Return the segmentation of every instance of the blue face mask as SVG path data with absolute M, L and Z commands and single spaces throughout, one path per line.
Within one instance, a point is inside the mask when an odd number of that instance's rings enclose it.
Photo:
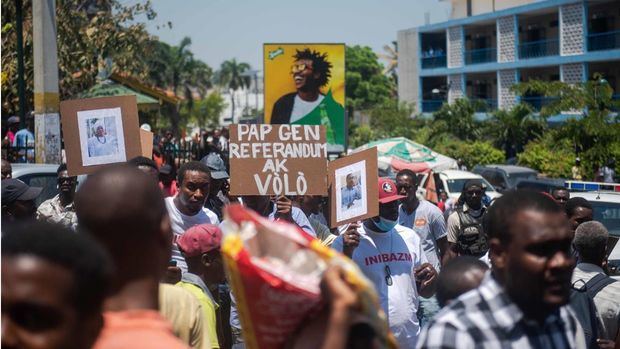
M 373 223 L 374 223 L 376 227 L 382 231 L 387 232 L 391 230 L 396 226 L 398 222 L 396 221 L 386 219 L 382 217 L 377 217 L 380 219 L 373 219 Z

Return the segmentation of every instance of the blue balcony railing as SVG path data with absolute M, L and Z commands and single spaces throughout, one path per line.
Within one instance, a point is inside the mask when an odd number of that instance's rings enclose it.
M 446 55 L 444 54 L 442 55 L 437 55 L 430 57 L 425 57 L 421 59 L 421 64 L 423 69 L 428 69 L 446 67 Z
M 555 97 L 535 96 L 526 96 L 528 97 L 523 97 L 521 98 L 521 102 L 529 104 L 535 111 L 539 111 L 543 108 L 542 107 L 546 106 L 555 101 L 559 98 Z
M 523 43 L 519 45 L 519 58 L 522 59 L 536 58 L 550 56 L 554 56 L 559 54 L 559 41 L 556 39 L 549 39 L 551 40 L 546 40 L 527 42 Z
M 497 62 L 497 52 L 496 48 L 486 48 L 484 49 L 477 49 L 465 51 L 465 63 L 468 65 L 473 64 L 477 64 L 491 62 Z
M 616 49 L 620 48 L 620 30 L 615 31 L 598 33 L 588 34 L 588 50 L 591 51 L 605 50 Z
M 438 111 L 441 107 L 446 101 L 447 100 L 423 100 L 422 103 L 422 112 L 432 113 L 433 112 Z
M 486 98 L 471 98 L 470 100 L 473 106 L 474 106 L 475 112 L 483 113 L 484 112 L 489 112 L 497 109 L 497 101 L 496 99 Z

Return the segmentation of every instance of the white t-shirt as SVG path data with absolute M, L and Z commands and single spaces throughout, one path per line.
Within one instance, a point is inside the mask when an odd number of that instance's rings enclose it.
M 292 123 L 300 119 L 314 110 L 321 102 L 325 98 L 320 93 L 318 97 L 315 101 L 309 102 L 305 101 L 300 98 L 299 95 L 295 95 L 293 108 L 291 114 L 290 121 L 288 122 Z
M 399 224 L 412 229 L 417 232 L 421 239 L 423 249 L 429 262 L 436 270 L 440 270 L 439 250 L 437 244 L 437 240 L 447 236 L 446 224 L 441 210 L 436 206 L 425 200 L 421 200 L 417 208 L 409 215 L 401 204 L 399 211 Z
M 388 233 L 378 233 L 370 231 L 362 225 L 358 230 L 361 236 L 360 243 L 353 253 L 353 260 L 373 283 L 378 293 L 381 305 L 387 316 L 390 329 L 395 336 L 401 348 L 415 348 L 420 329 L 417 313 L 418 307 L 418 293 L 413 269 L 428 261 L 422 249 L 419 236 L 411 229 L 398 225 Z M 338 251 L 343 252 L 343 236 L 341 235 L 333 241 L 332 248 Z M 389 267 L 393 284 L 389 287 L 386 282 L 386 265 Z
M 174 203 L 174 197 L 169 197 L 165 199 L 166 207 L 170 218 L 172 230 L 174 234 L 172 249 L 172 259 L 177 261 L 177 266 L 182 269 L 183 273 L 187 272 L 187 265 L 176 244 L 177 239 L 186 232 L 185 231 L 193 226 L 201 224 L 212 224 L 217 225 L 219 224 L 219 220 L 216 214 L 207 208 L 203 208 L 199 213 L 193 216 L 183 215 L 176 207 Z

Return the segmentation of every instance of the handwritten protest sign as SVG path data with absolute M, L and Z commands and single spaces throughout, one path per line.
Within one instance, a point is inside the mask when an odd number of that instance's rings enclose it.
M 327 152 L 325 127 L 317 125 L 295 125 L 285 124 L 279 125 L 257 124 L 249 125 L 235 124 L 230 126 L 230 143 L 229 147 L 231 176 L 230 191 L 231 195 L 327 195 Z

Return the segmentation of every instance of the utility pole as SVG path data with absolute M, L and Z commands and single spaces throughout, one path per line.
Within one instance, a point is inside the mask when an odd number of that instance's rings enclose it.
M 61 164 L 61 146 L 59 104 L 59 90 L 57 44 L 57 35 L 55 13 L 55 0 L 35 0 L 33 4 L 33 49 L 34 77 L 35 131 L 35 151 L 37 163 Z
M 17 74 L 18 90 L 19 106 L 20 128 L 25 128 L 25 111 L 26 107 L 25 94 L 24 69 L 23 39 L 23 7 L 22 0 L 15 0 L 16 16 L 17 51 Z

